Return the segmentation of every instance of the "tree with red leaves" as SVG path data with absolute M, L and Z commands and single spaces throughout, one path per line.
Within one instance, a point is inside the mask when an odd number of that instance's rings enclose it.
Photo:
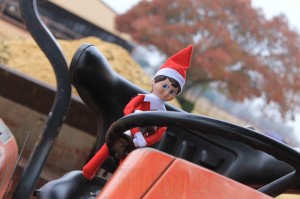
M 251 7 L 251 1 L 241 1 L 224 0 L 220 1 L 202 0 L 154 0 L 150 1 L 142 1 L 125 13 L 116 18 L 116 28 L 120 31 L 130 34 L 134 41 L 142 45 L 153 45 L 168 56 L 192 43 L 194 47 L 192 63 L 187 75 L 187 82 L 186 87 L 191 88 L 199 85 L 214 88 L 223 93 L 232 100 L 241 101 L 248 99 L 263 98 L 266 103 L 265 108 L 274 107 L 286 118 L 293 117 L 300 104 L 300 43 L 299 34 L 289 28 L 287 18 L 283 15 L 277 16 L 268 21 L 261 10 Z

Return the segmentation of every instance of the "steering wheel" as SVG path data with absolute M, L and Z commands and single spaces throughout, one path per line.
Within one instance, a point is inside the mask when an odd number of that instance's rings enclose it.
M 114 149 L 116 141 L 118 137 L 123 141 L 125 141 L 123 155 L 130 153 L 134 148 L 134 146 L 131 139 L 124 139 L 124 132 L 129 129 L 136 127 L 157 126 L 171 126 L 183 129 L 194 130 L 190 132 L 197 136 L 206 133 L 220 136 L 232 140 L 244 143 L 255 149 L 265 152 L 274 157 L 291 165 L 296 170 L 258 189 L 261 192 L 271 196 L 275 197 L 282 193 L 286 190 L 300 183 L 300 153 L 283 143 L 250 129 L 222 121 L 202 116 L 186 113 L 167 111 L 159 111 L 151 112 L 136 113 L 125 116 L 121 118 L 112 124 L 107 133 L 106 142 L 111 149 Z

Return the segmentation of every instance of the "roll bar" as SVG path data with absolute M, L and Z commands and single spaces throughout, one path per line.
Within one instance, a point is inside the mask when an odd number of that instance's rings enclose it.
M 64 55 L 59 45 L 53 35 L 42 21 L 38 11 L 36 0 L 20 0 L 19 4 L 21 15 L 28 30 L 33 38 L 49 60 L 53 68 L 56 78 L 57 87 L 55 99 L 49 114 L 40 140 L 31 154 L 27 165 L 22 174 L 13 196 L 14 199 L 25 198 L 30 198 L 39 176 L 49 154 L 54 142 L 54 140 L 57 136 L 64 121 L 69 108 L 71 96 L 71 86 L 68 74 L 68 65 Z

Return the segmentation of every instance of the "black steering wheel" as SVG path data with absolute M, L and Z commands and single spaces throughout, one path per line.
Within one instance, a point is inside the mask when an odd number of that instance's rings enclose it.
M 136 113 L 125 116 L 121 118 L 112 124 L 107 133 L 106 142 L 111 149 L 115 149 L 115 144 L 119 137 L 122 141 L 122 145 L 124 150 L 122 155 L 126 155 L 134 149 L 134 146 L 131 139 L 125 138 L 123 132 L 134 127 L 159 126 L 171 126 L 183 129 L 194 130 L 190 132 L 199 135 L 205 133 L 217 135 L 232 140 L 245 143 L 255 149 L 265 152 L 274 157 L 291 165 L 296 170 L 266 185 L 258 190 L 270 196 L 275 197 L 292 187 L 300 183 L 300 153 L 283 143 L 250 129 L 222 121 L 202 116 L 192 114 L 169 111 L 165 111 L 159 112 L 160 111 L 150 112 Z

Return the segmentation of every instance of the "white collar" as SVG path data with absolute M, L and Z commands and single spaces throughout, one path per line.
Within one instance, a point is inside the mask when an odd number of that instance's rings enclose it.
M 165 105 L 165 101 L 160 98 L 154 94 L 152 93 L 148 94 L 145 94 L 144 102 L 145 101 L 151 102 L 150 103 L 150 110 L 155 110 L 164 111 L 166 110 Z

